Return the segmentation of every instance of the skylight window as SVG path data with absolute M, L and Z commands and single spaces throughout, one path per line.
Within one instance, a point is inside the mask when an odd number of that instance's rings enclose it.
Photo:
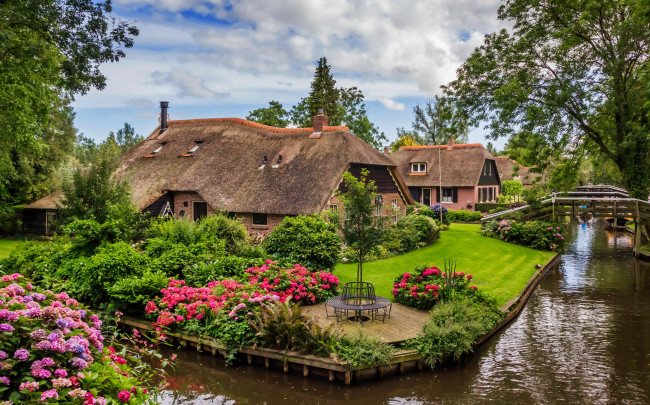
M 183 157 L 191 157 L 199 148 L 203 141 L 196 141 L 195 145 L 185 154 L 181 155 Z
M 161 143 L 157 148 L 153 150 L 150 154 L 146 155 L 144 157 L 151 158 L 155 157 L 156 154 L 160 152 L 165 144 L 166 143 Z

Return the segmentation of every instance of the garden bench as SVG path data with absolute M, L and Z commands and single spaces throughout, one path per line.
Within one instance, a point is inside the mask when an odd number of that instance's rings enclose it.
M 360 282 L 351 282 L 344 285 L 342 295 L 332 297 L 326 300 L 326 317 L 336 317 L 337 323 L 343 320 L 348 321 L 350 318 L 350 311 L 352 311 L 362 324 L 366 314 L 371 321 L 381 318 L 384 323 L 386 318 L 391 316 L 392 302 L 388 299 L 384 297 L 376 296 L 374 292 L 374 285 L 370 283 Z M 329 313 L 328 307 L 332 308 L 332 314 Z

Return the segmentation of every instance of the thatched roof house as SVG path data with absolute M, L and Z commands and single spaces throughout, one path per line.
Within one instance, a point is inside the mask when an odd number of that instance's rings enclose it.
M 500 187 L 499 172 L 494 159 L 486 149 L 480 144 L 457 144 L 451 139 L 448 145 L 420 146 L 409 146 L 403 147 L 389 156 L 397 163 L 400 172 L 406 183 L 415 201 L 428 205 L 440 202 L 450 209 L 473 209 L 476 202 L 488 202 L 495 201 Z
M 130 185 L 133 201 L 139 210 L 155 215 L 187 216 L 195 219 L 218 210 L 235 214 L 242 218 L 251 233 L 268 233 L 285 215 L 314 214 L 329 208 L 337 209 L 339 203 L 335 195 L 341 184 L 342 174 L 348 170 L 357 175 L 363 166 L 370 170 L 370 178 L 375 180 L 384 201 L 387 215 L 391 215 L 393 205 L 403 212 L 412 199 L 393 162 L 343 127 L 327 127 L 327 116 L 319 115 L 314 118 L 314 128 L 275 128 L 236 118 L 223 118 L 164 121 L 145 140 L 124 154 L 116 176 L 127 180 Z

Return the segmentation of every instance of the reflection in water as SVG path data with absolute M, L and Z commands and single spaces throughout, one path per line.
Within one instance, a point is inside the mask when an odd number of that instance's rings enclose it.
M 466 359 L 448 368 L 414 374 L 351 387 L 330 384 L 320 379 L 308 379 L 275 371 L 245 366 L 225 368 L 222 360 L 191 352 L 184 352 L 175 371 L 172 389 L 164 400 L 166 404 L 302 403 L 317 404 L 370 403 L 399 404 L 460 403 L 555 403 L 560 402 L 587 403 L 650 402 L 650 264 L 632 259 L 630 237 L 620 233 L 616 235 L 605 231 L 601 222 L 573 228 L 569 247 L 559 267 L 551 271 L 542 282 L 519 317 L 508 327 Z

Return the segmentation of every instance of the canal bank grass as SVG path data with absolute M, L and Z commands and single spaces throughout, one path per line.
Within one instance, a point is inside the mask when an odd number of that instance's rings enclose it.
M 5 258 L 9 256 L 12 251 L 20 245 L 26 243 L 25 241 L 5 239 L 0 239 L 0 260 Z
M 430 246 L 388 259 L 363 264 L 363 280 L 374 283 L 377 295 L 392 298 L 392 288 L 395 277 L 424 264 L 432 264 L 444 270 L 445 259 L 457 260 L 457 271 L 462 271 L 473 275 L 473 284 L 496 299 L 499 307 L 519 294 L 536 270 L 535 264 L 542 265 L 553 256 L 553 252 L 544 252 L 486 237 L 479 235 L 480 225 L 453 223 L 447 231 L 442 232 L 438 241 Z M 342 283 L 356 281 L 357 263 L 337 264 L 334 273 Z

